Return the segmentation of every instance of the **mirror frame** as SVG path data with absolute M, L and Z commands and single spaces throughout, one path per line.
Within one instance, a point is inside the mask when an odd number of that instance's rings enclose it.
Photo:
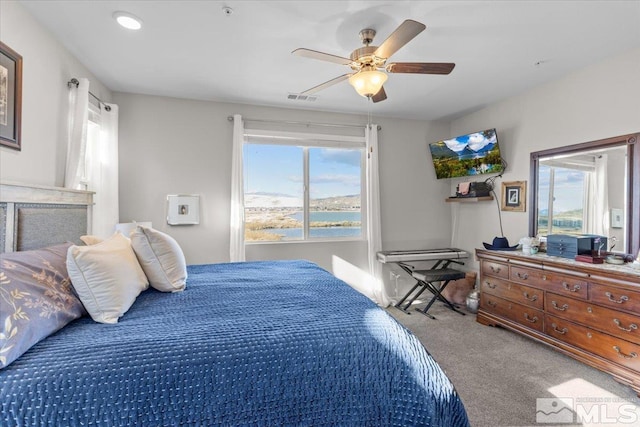
M 537 200 L 539 159 L 545 157 L 564 154 L 571 154 L 587 150 L 592 150 L 624 145 L 627 145 L 627 168 L 628 172 L 627 193 L 627 206 L 626 241 L 625 252 L 637 257 L 640 247 L 640 147 L 637 143 L 640 133 L 636 133 L 560 147 L 530 153 L 530 187 L 529 236 L 537 236 L 538 206 Z

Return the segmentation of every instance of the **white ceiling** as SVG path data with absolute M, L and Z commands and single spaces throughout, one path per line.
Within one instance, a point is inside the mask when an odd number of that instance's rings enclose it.
M 350 71 L 346 66 L 294 56 L 291 51 L 302 47 L 348 57 L 351 51 L 361 46 L 358 32 L 364 28 L 374 28 L 378 33 L 372 45 L 378 45 L 406 18 L 425 23 L 427 29 L 392 56 L 390 62 L 454 62 L 457 66 L 449 76 L 431 75 L 391 74 L 385 86 L 388 99 L 371 107 L 373 115 L 419 119 L 452 119 L 614 55 L 640 46 L 640 0 L 614 1 L 370 1 L 122 1 L 41 1 L 21 0 L 22 4 L 112 91 L 317 110 L 362 113 L 368 112 L 367 100 L 359 96 L 346 81 L 320 92 L 315 102 L 288 100 L 287 94 L 300 92 Z M 143 30 L 135 32 L 118 27 L 111 15 L 117 10 L 133 13 L 144 20 Z M 234 11 L 229 17 L 223 13 L 223 6 L 231 7 Z

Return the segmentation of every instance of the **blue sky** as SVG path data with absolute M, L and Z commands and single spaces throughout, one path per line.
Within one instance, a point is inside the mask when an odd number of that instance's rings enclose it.
M 491 143 L 496 143 L 497 141 L 496 133 L 494 132 L 491 138 L 485 138 L 482 132 L 478 132 L 470 134 L 461 136 L 448 140 L 444 141 L 448 148 L 456 152 L 460 152 L 468 145 L 473 151 L 477 151 L 487 145 Z
M 583 208 L 584 186 L 584 172 L 562 168 L 556 168 L 554 176 L 555 185 L 554 200 L 554 212 L 563 212 Z M 543 210 L 548 209 L 549 179 L 549 167 L 544 165 L 540 165 L 539 172 L 539 201 L 538 199 L 539 209 Z
M 270 193 L 298 197 L 302 197 L 303 185 L 303 148 L 294 146 L 253 144 L 244 144 L 244 181 L 245 193 Z M 359 194 L 361 189 L 361 176 L 360 159 L 361 151 L 357 150 L 317 148 L 309 148 L 310 198 L 319 198 Z

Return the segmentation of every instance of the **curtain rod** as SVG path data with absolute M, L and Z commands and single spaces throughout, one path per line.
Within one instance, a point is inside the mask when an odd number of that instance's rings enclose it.
M 91 92 L 89 90 L 89 95 L 91 96 L 104 106 L 106 111 L 111 111 L 111 107 L 104 102 L 99 98 Z M 75 78 L 72 78 L 67 84 L 68 88 L 71 88 L 72 84 L 76 86 L 76 89 L 79 85 L 79 80 Z
M 274 120 L 256 119 L 244 118 L 243 116 L 243 120 L 248 121 L 255 122 L 272 123 L 291 124 L 304 125 L 315 126 L 338 127 L 349 127 L 364 128 L 367 124 L 342 124 L 320 123 L 296 121 Z M 228 121 L 233 122 L 233 116 L 227 116 Z M 381 130 L 381 126 L 379 124 L 376 129 Z

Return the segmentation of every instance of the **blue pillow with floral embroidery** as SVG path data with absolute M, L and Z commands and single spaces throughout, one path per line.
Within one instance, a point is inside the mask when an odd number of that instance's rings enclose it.
M 67 250 L 73 243 L 66 243 L 37 250 L 0 254 L 0 369 L 6 367 L 38 342 L 60 329 L 73 320 L 87 314 L 79 298 L 75 294 L 68 275 L 66 264 Z

